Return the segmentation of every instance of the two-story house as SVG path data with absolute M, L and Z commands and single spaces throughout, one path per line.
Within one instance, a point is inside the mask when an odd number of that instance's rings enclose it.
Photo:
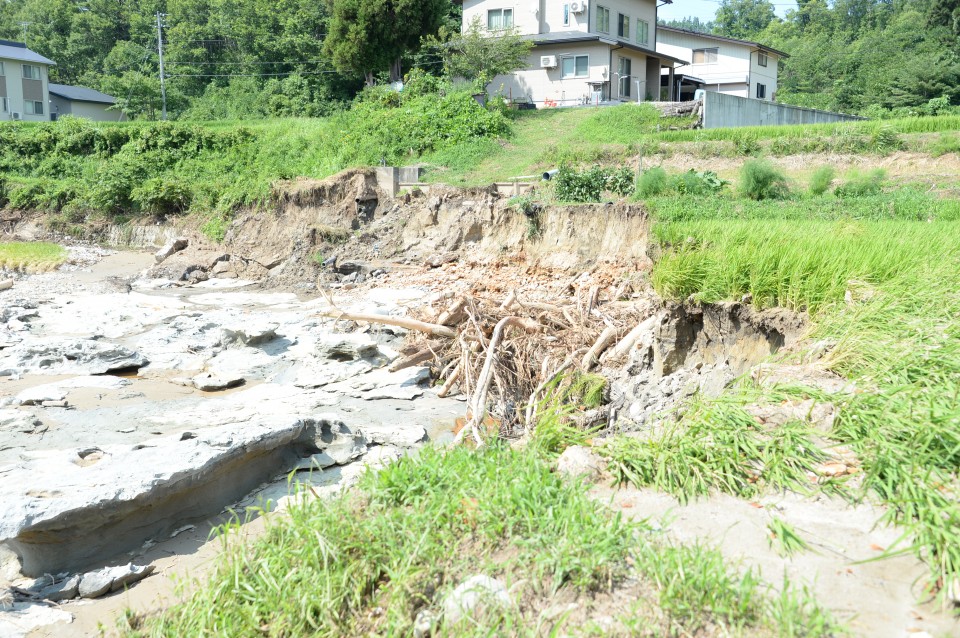
M 776 95 L 779 60 L 789 57 L 787 54 L 759 43 L 695 32 L 661 25 L 657 30 L 656 48 L 659 52 L 685 60 L 682 70 L 685 77 L 690 77 L 691 81 L 683 84 L 677 89 L 674 82 L 664 78 L 665 85 L 669 82 L 679 99 L 692 99 L 693 89 L 697 88 L 745 97 L 773 101 Z
M 48 69 L 54 62 L 29 49 L 23 43 L 4 40 L 0 40 L 0 120 L 46 121 L 50 119 L 49 112 Z
M 534 102 L 538 107 L 618 101 L 660 100 L 661 68 L 672 77 L 673 67 L 683 61 L 669 54 L 657 52 L 657 3 L 653 0 L 564 0 L 555 2 L 544 0 L 463 0 L 463 30 L 478 18 L 493 37 L 499 31 L 511 29 L 534 43 L 525 68 L 508 75 L 496 76 L 487 89 L 492 94 L 500 93 L 513 100 Z

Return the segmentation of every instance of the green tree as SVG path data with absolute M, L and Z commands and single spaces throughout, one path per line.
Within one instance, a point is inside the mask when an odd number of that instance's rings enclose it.
M 372 84 L 375 72 L 389 69 L 391 82 L 401 79 L 400 61 L 403 55 L 416 51 L 419 47 L 422 37 L 436 34 L 447 18 L 449 11 L 449 0 L 329 0 L 330 17 L 324 50 L 338 70 L 358 72 L 364 74 L 367 84 Z
M 768 0 L 723 0 L 716 13 L 715 24 L 715 34 L 741 39 L 753 39 L 771 23 L 776 20 L 773 4 Z
M 465 32 L 454 34 L 442 31 L 439 38 L 427 38 L 424 43 L 442 52 L 445 73 L 450 77 L 461 77 L 475 82 L 479 91 L 484 91 L 495 76 L 509 73 L 527 67 L 527 59 L 533 43 L 519 35 L 513 30 L 498 33 L 497 37 L 489 37 L 478 16 L 471 23 Z M 441 41 L 449 36 L 446 42 Z

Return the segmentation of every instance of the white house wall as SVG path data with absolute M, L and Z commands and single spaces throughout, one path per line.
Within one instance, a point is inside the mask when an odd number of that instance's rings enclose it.
M 703 80 L 707 90 L 746 97 L 756 98 L 756 85 L 760 83 L 766 85 L 766 100 L 772 100 L 777 88 L 778 56 L 769 53 L 767 67 L 760 66 L 758 62 L 758 52 L 753 45 L 730 42 L 683 33 L 660 30 L 658 34 L 657 51 L 678 58 L 691 61 L 691 64 L 682 67 L 680 72 Z M 718 58 L 716 63 L 708 64 L 692 64 L 692 51 L 705 48 L 718 48 Z
M 12 120 L 12 113 L 17 112 L 21 114 L 21 119 L 25 121 L 49 121 L 49 106 L 48 77 L 47 66 L 32 62 L 27 64 L 40 67 L 41 73 L 41 95 L 45 97 L 43 101 L 45 113 L 41 115 L 30 115 L 26 113 L 23 91 L 22 68 L 24 61 L 0 58 L 4 67 L 5 81 L 9 107 L 7 112 L 0 112 L 0 121 L 7 121 Z
M 539 0 L 532 0 L 525 2 L 510 0 L 464 0 L 463 7 L 463 17 L 462 26 L 464 31 L 469 27 L 475 17 L 479 17 L 482 27 L 486 28 L 488 10 L 497 9 L 513 9 L 514 30 L 518 33 L 524 35 L 534 35 L 539 33 L 539 20 L 537 16 Z
M 623 14 L 630 17 L 630 30 L 629 37 L 623 39 L 633 44 L 639 44 L 636 39 L 637 19 L 645 20 L 649 26 L 648 43 L 641 45 L 654 50 L 656 41 L 656 11 L 654 2 L 643 2 L 635 0 L 604 0 L 589 3 L 589 11 L 593 22 L 592 29 L 596 33 L 596 18 L 598 6 L 610 9 L 610 25 L 609 36 L 613 39 L 617 39 L 618 14 Z
M 750 97 L 757 98 L 757 84 L 765 84 L 765 100 L 774 101 L 777 86 L 778 56 L 768 55 L 767 67 L 760 66 L 758 61 L 759 57 L 758 52 L 753 52 L 751 57 L 750 76 Z
M 592 96 L 591 83 L 611 82 L 613 100 L 637 101 L 637 81 L 640 81 L 640 101 L 644 99 L 647 86 L 646 55 L 625 48 L 612 51 L 612 74 L 610 69 L 611 59 L 611 49 L 609 45 L 598 42 L 589 42 L 539 46 L 534 48 L 528 58 L 526 68 L 507 75 L 497 76 L 489 86 L 487 91 L 492 95 L 501 94 L 505 97 L 517 100 L 527 99 L 542 107 L 545 100 L 555 101 L 558 105 L 582 103 L 583 99 L 590 100 Z M 561 58 L 568 55 L 588 55 L 589 75 L 584 78 L 562 78 Z M 621 56 L 631 59 L 631 96 L 625 97 L 619 95 L 619 84 L 617 74 L 618 60 Z M 557 68 L 544 68 L 540 66 L 541 56 L 557 56 Z M 650 92 L 656 95 L 659 89 Z

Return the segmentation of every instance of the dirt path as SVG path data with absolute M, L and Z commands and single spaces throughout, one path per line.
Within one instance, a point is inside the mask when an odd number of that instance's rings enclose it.
M 753 503 L 722 494 L 683 505 L 671 496 L 654 490 L 614 489 L 604 485 L 594 487 L 590 495 L 631 519 L 644 520 L 661 527 L 669 539 L 684 544 L 702 542 L 716 547 L 729 559 L 743 568 L 755 568 L 764 581 L 776 588 L 787 578 L 793 587 L 808 586 L 818 602 L 833 613 L 835 618 L 846 626 L 851 635 L 878 638 L 900 638 L 925 631 L 934 636 L 960 636 L 960 620 L 942 611 L 936 603 L 920 601 L 922 594 L 918 586 L 929 571 L 912 553 L 880 559 L 885 550 L 903 549 L 902 530 L 876 525 L 883 511 L 869 505 L 851 505 L 821 496 L 808 499 L 791 493 L 766 496 Z M 779 554 L 767 526 L 777 517 L 791 525 L 810 548 L 786 558 Z

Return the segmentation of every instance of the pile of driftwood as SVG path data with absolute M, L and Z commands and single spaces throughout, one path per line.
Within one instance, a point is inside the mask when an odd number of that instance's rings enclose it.
M 593 370 L 602 356 L 611 361 L 625 358 L 642 331 L 636 327 L 653 312 L 650 302 L 620 301 L 629 286 L 607 291 L 609 299 L 603 300 L 599 286 L 577 288 L 571 281 L 565 297 L 548 302 L 530 300 L 514 290 L 503 300 L 476 296 L 446 297 L 420 310 L 418 318 L 349 313 L 333 307 L 321 314 L 337 319 L 397 326 L 413 331 L 401 357 L 390 365 L 393 371 L 416 365 L 430 365 L 441 385 L 437 395 L 446 397 L 456 390 L 468 397 L 465 426 L 456 434 L 458 443 L 470 433 L 478 446 L 483 444 L 484 435 L 492 421 L 501 436 L 512 437 L 531 433 L 537 421 L 538 404 L 549 387 L 562 376 Z

